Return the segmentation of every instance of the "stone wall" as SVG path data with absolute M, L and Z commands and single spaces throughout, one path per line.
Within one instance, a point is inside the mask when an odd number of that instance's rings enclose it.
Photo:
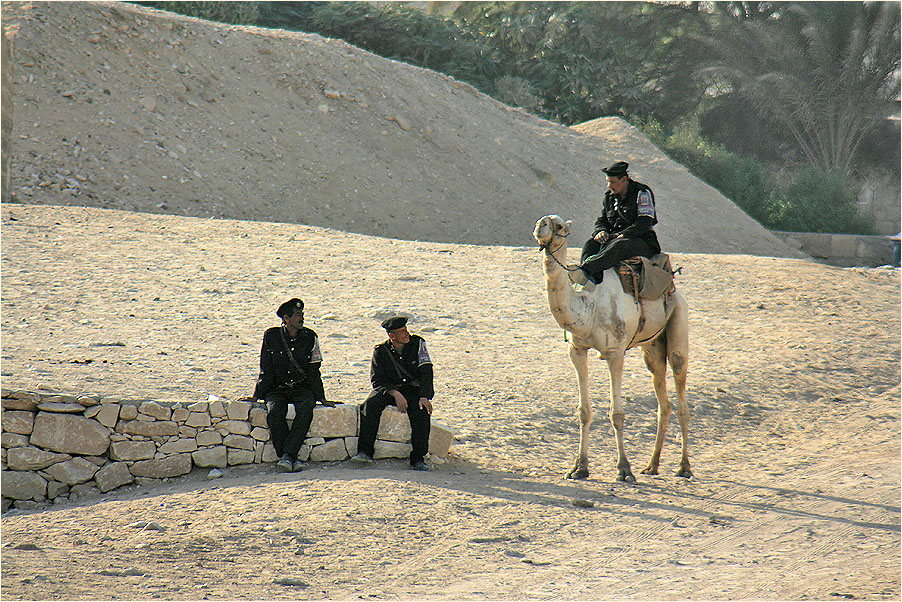
M 866 176 L 863 182 L 862 189 L 858 196 L 859 212 L 873 217 L 876 234 L 887 235 L 893 235 L 900 232 L 900 214 L 902 214 L 902 205 L 900 205 L 900 195 L 899 174 L 894 174 L 873 174 Z
M 875 267 L 892 264 L 894 260 L 893 243 L 888 236 L 873 236 L 823 233 L 807 233 L 770 231 L 776 236 L 791 246 L 809 255 L 813 258 L 828 264 L 843 267 Z
M 2 389 L 2 448 L 0 454 L 2 507 L 32 508 L 44 503 L 94 496 L 132 483 L 150 485 L 160 479 L 185 475 L 196 467 L 223 468 L 234 465 L 267 463 L 277 461 L 266 422 L 266 408 L 260 403 L 219 401 L 203 402 L 155 401 Z M 356 453 L 359 418 L 357 405 L 340 404 L 334 408 L 316 406 L 313 420 L 298 459 L 315 462 L 343 460 Z M 410 426 L 405 413 L 384 411 L 375 448 L 375 458 L 406 457 L 410 454 Z M 428 451 L 433 461 L 445 458 L 453 440 L 453 431 L 433 420 Z M 293 418 L 293 407 L 289 408 L 289 419 Z

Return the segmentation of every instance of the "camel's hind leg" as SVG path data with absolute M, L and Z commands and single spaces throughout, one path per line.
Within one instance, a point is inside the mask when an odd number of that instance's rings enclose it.
M 580 434 L 579 453 L 573 468 L 567 473 L 566 477 L 572 479 L 584 479 L 589 476 L 588 465 L 588 457 L 589 437 L 593 414 L 589 393 L 587 350 L 578 348 L 570 344 L 569 349 L 569 357 L 575 369 L 577 377 L 579 394 L 579 408 Z
M 611 393 L 610 419 L 614 430 L 618 451 L 618 480 L 632 483 L 636 481 L 625 453 L 623 431 L 625 416 L 623 408 L 621 390 L 624 357 L 622 352 L 618 353 L 612 353 L 606 357 L 610 373 Z
M 662 334 L 650 344 L 642 346 L 646 365 L 653 375 L 653 384 L 658 407 L 657 418 L 657 432 L 653 452 L 649 463 L 641 472 L 645 474 L 657 475 L 659 467 L 661 453 L 671 413 L 671 405 L 668 397 L 666 384 L 667 358 L 666 335 Z
M 673 372 L 678 404 L 677 412 L 681 431 L 681 460 L 676 476 L 688 478 L 692 476 L 689 459 L 688 442 L 690 413 L 686 393 L 686 386 L 688 367 L 689 343 L 688 306 L 679 294 L 675 293 L 675 307 L 668 322 L 666 329 L 667 358 Z

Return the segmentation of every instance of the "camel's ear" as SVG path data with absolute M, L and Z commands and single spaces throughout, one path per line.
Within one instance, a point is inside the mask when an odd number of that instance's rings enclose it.
M 573 220 L 569 220 L 565 222 L 566 227 L 570 230 L 573 222 L 571 221 Z

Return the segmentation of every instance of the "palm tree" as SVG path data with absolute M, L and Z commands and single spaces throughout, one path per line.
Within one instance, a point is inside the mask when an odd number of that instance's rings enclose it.
M 734 90 L 749 100 L 759 114 L 787 128 L 808 160 L 828 172 L 846 175 L 851 172 L 860 146 L 882 121 L 898 111 L 900 52 L 900 7 L 896 2 L 805 2 L 799 3 L 731 2 L 713 4 L 714 14 L 705 40 L 712 52 L 714 65 L 698 72 L 709 81 Z

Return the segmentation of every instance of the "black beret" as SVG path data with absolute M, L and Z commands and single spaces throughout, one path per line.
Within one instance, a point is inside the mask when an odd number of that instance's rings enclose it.
M 408 318 L 403 316 L 396 316 L 387 319 L 382 322 L 381 325 L 386 331 L 392 331 L 404 327 L 408 323 Z
M 610 166 L 601 170 L 608 176 L 617 177 L 621 177 L 627 175 L 628 163 L 623 161 L 617 161 Z
M 279 318 L 294 315 L 295 311 L 304 309 L 304 304 L 302 300 L 297 298 L 293 298 L 279 306 L 276 313 Z

